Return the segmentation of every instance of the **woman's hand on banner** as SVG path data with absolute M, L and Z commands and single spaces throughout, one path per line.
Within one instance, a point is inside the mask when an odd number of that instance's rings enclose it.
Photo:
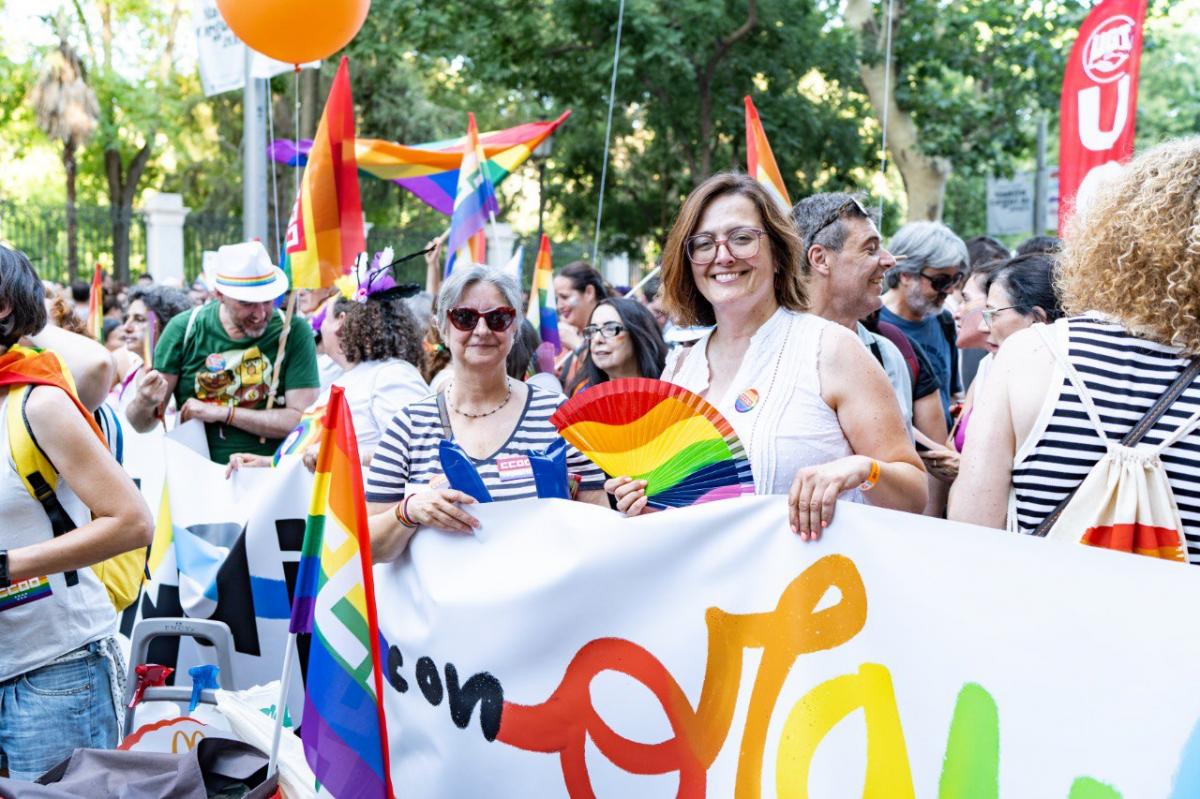
M 452 489 L 434 489 L 415 493 L 408 499 L 405 513 L 412 521 L 422 526 L 428 526 L 452 532 L 471 533 L 480 526 L 479 520 L 458 506 L 476 504 L 475 499 L 466 493 Z
M 225 474 L 226 479 L 229 479 L 233 473 L 241 468 L 264 468 L 273 466 L 273 460 L 271 456 L 260 455 L 251 453 L 234 453 L 228 462 Z
M 646 512 L 648 500 L 645 493 L 647 482 L 643 480 L 634 480 L 630 477 L 622 476 L 606 480 L 604 487 L 606 492 L 614 496 L 616 502 L 617 510 L 627 516 L 636 516 Z
M 837 498 L 841 493 L 859 486 L 865 482 L 871 473 L 872 459 L 859 455 L 852 455 L 818 466 L 806 467 L 798 472 L 788 493 L 789 521 L 792 532 L 798 533 L 803 540 L 818 540 L 821 532 L 832 521 Z

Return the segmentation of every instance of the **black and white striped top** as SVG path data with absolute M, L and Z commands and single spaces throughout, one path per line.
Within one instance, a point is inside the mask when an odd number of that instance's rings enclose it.
M 1184 369 L 1189 359 L 1180 356 L 1177 348 L 1136 338 L 1121 326 L 1095 315 L 1069 319 L 1069 358 L 1091 393 L 1108 438 L 1116 443 L 1129 432 Z M 1074 388 L 1064 376 L 1048 418 L 1046 409 L 1017 455 L 1013 476 L 1018 530 L 1030 534 L 1072 488 L 1077 487 L 1106 451 Z M 1200 564 L 1200 429 L 1195 430 L 1167 449 L 1161 457 L 1183 521 L 1189 563 Z M 1161 443 L 1185 420 L 1200 409 L 1200 380 L 1191 385 L 1141 441 L 1152 446 Z
M 371 460 L 365 491 L 367 502 L 397 503 L 407 494 L 428 487 L 447 487 L 441 470 L 438 446 L 444 435 L 435 394 L 404 407 L 391 421 Z M 537 494 L 532 473 L 521 459 L 529 453 L 543 451 L 560 436 L 549 419 L 565 398 L 528 384 L 528 394 L 525 406 L 511 435 L 498 450 L 486 459 L 472 461 L 493 499 L 498 501 L 536 498 Z M 580 476 L 580 490 L 602 490 L 605 477 L 602 471 L 572 446 L 568 445 L 568 473 Z

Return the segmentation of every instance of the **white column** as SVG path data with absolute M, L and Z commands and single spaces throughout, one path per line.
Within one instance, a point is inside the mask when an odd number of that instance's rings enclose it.
M 172 193 L 149 193 L 142 209 L 146 218 L 147 269 L 156 282 L 182 287 L 184 279 L 184 254 L 183 231 L 184 220 L 190 209 L 184 207 L 181 195 Z
M 617 255 L 603 257 L 601 271 L 607 281 L 614 286 L 631 286 L 630 274 L 631 270 L 629 259 L 626 254 L 622 253 Z
M 494 236 L 493 232 L 493 226 L 489 223 L 484 230 L 487 241 L 486 259 L 488 266 L 495 268 L 504 268 L 511 258 L 516 240 L 516 237 L 510 225 L 502 222 L 497 222 L 494 226 Z

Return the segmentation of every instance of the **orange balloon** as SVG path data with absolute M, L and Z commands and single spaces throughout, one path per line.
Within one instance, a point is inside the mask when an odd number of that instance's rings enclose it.
M 280 61 L 296 64 L 327 58 L 348 44 L 361 28 L 369 9 L 370 0 L 217 0 L 218 10 L 233 32 L 252 49 Z

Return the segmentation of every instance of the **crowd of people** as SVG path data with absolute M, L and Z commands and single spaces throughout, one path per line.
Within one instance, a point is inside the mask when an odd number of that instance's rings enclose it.
M 343 387 L 358 435 L 375 560 L 395 560 L 422 526 L 467 534 L 478 526 L 471 494 L 452 487 L 438 460 L 442 441 L 456 445 L 496 502 L 538 496 L 529 457 L 559 439 L 550 417 L 565 400 L 611 380 L 638 377 L 671 381 L 705 398 L 729 421 L 749 455 L 756 493 L 786 495 L 791 530 L 805 540 L 818 538 L 833 520 L 840 500 L 1042 535 L 1103 455 L 1136 434 L 1159 454 L 1179 513 L 1185 562 L 1200 564 L 1200 383 L 1194 379 L 1200 340 L 1200 141 L 1189 138 L 1143 153 L 1075 212 L 1063 241 L 1038 235 L 1013 251 L 988 236 L 965 240 L 939 221 L 910 222 L 885 239 L 866 197 L 847 193 L 815 193 L 786 210 L 755 180 L 732 171 L 711 176 L 689 194 L 663 244 L 659 275 L 634 291 L 612 286 L 588 263 L 571 263 L 554 278 L 562 351 L 542 341 L 523 313 L 529 298 L 510 276 L 483 266 L 463 266 L 428 291 L 395 282 L 389 253 L 360 264 L 348 286 L 301 292 L 292 317 L 280 310 L 289 280 L 258 242 L 221 247 L 205 277 L 187 291 L 142 280 L 105 292 L 103 344 L 83 334 L 88 293 L 41 283 L 23 254 L 0 247 L 0 383 L 10 392 L 32 385 L 20 402 L 31 434 L 61 479 L 53 490 L 73 523 L 60 531 L 10 457 L 0 479 L 0 637 L 21 643 L 0 650 L 0 768 L 32 779 L 77 746 L 115 745 L 121 656 L 112 640 L 115 611 L 89 566 L 150 543 L 151 513 L 106 446 L 112 424 L 134 435 L 174 421 L 203 421 L 211 459 L 234 468 L 269 468 L 288 433 L 326 406 L 331 386 Z M 607 475 L 568 445 L 567 466 L 572 498 L 633 516 L 647 511 L 646 482 L 629 475 Z M 60 733 L 52 742 L 39 733 L 52 723 Z

